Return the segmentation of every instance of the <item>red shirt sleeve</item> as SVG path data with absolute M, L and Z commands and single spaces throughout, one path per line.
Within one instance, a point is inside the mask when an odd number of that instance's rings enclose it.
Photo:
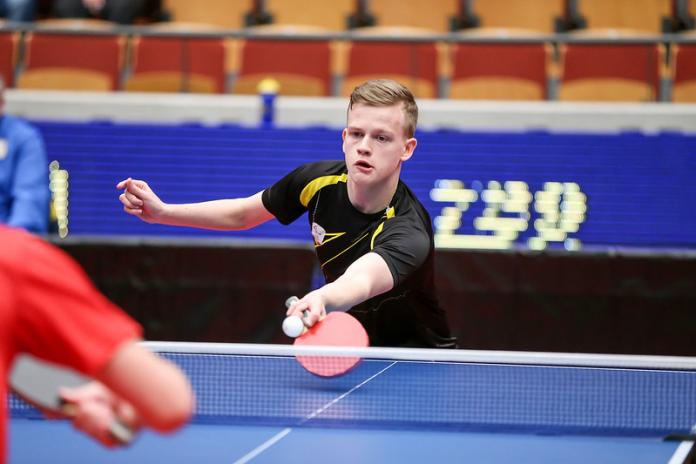
M 13 284 L 14 302 L 14 313 L 13 336 L 16 351 L 25 351 L 48 360 L 70 366 L 88 375 L 92 376 L 107 365 L 118 346 L 126 341 L 141 337 L 142 328 L 118 307 L 109 301 L 96 289 L 80 266 L 64 252 L 38 238 L 22 232 L 0 229 L 0 242 L 10 245 L 0 260 L 0 273 L 4 264 Z

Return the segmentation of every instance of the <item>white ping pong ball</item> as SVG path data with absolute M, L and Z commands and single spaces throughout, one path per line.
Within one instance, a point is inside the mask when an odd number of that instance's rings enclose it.
M 289 337 L 295 338 L 302 334 L 304 329 L 304 325 L 301 319 L 297 316 L 293 315 L 285 318 L 282 325 L 282 329 L 285 334 Z

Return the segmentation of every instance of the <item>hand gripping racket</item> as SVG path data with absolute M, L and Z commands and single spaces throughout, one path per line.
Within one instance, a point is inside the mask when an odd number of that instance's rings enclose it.
M 288 316 L 283 323 L 283 329 L 288 336 L 295 337 L 294 346 L 328 346 L 365 347 L 369 346 L 369 338 L 365 330 L 358 320 L 346 312 L 331 312 L 308 329 L 298 316 Z M 309 372 L 321 377 L 333 377 L 346 374 L 360 363 L 361 357 L 345 357 L 312 355 L 296 356 L 297 361 Z M 297 297 L 290 297 L 286 302 L 286 307 L 290 307 L 294 302 L 298 301 Z
M 59 393 L 60 387 L 77 387 L 93 381 L 81 375 L 71 369 L 43 361 L 26 354 L 20 354 L 15 361 L 10 376 L 10 388 L 19 396 L 32 405 L 43 411 L 65 417 L 71 417 L 75 415 L 75 406 L 62 399 Z M 111 425 L 109 431 L 113 439 L 120 444 L 129 444 L 135 436 L 135 432 L 128 426 L 118 421 L 114 421 Z

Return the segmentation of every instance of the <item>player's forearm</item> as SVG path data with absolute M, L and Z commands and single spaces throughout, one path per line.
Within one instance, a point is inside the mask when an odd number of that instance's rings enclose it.
M 382 257 L 375 253 L 368 253 L 351 265 L 342 276 L 335 281 L 326 285 L 319 289 L 327 311 L 336 310 L 345 311 L 358 304 L 392 289 L 394 284 L 393 278 L 389 269 Z
M 188 420 L 193 412 L 195 400 L 190 384 L 182 372 L 171 363 L 150 352 L 134 343 L 126 343 L 117 352 L 105 369 L 98 377 L 107 387 L 134 406 L 141 423 L 160 431 L 169 431 L 181 426 Z
M 239 200 L 235 199 L 227 199 L 189 204 L 169 204 L 165 206 L 162 213 L 157 222 L 166 225 L 183 226 L 219 230 L 238 230 L 247 228 L 244 214 L 238 204 Z
M 319 291 L 325 304 L 326 311 L 347 311 L 352 307 L 374 296 L 372 286 L 364 279 L 349 279 L 343 277 L 335 281 L 322 287 Z
M 256 226 L 273 218 L 272 214 L 267 211 L 263 205 L 261 198 L 262 193 L 260 192 L 250 197 L 234 199 L 226 199 L 190 204 L 164 205 L 162 212 L 157 219 L 158 223 L 169 225 L 183 226 L 219 230 L 245 230 Z

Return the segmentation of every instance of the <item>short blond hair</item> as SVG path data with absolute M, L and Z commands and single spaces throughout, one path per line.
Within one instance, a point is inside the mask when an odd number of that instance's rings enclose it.
M 351 94 L 348 109 L 349 112 L 355 104 L 363 104 L 376 107 L 389 106 L 400 103 L 403 103 L 404 125 L 404 132 L 407 138 L 411 138 L 414 136 L 417 124 L 418 114 L 418 108 L 413 95 L 409 89 L 396 81 L 384 79 L 376 79 L 367 81 L 356 87 Z

